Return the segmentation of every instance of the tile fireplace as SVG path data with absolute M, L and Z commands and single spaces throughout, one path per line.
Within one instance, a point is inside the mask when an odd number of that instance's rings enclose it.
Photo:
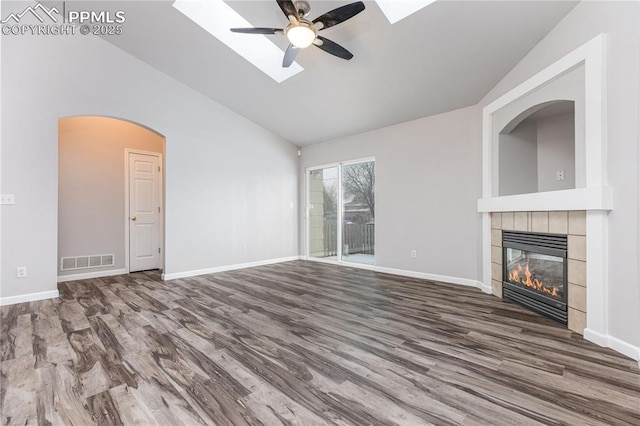
M 497 212 L 491 214 L 491 263 L 492 293 L 498 297 L 515 302 L 513 292 L 531 294 L 523 290 L 537 291 L 541 296 L 531 298 L 537 301 L 541 298 L 548 302 L 545 308 L 559 304 L 566 305 L 566 318 L 564 322 L 568 328 L 581 334 L 586 327 L 587 308 L 586 297 L 587 290 L 586 219 L 586 211 L 564 211 L 530 212 Z M 538 244 L 534 241 L 521 241 L 528 236 L 543 236 L 547 243 Z M 536 290 L 526 284 L 534 284 L 537 289 L 541 281 L 546 290 Z M 519 241 L 503 242 L 504 233 L 511 238 Z M 504 265 L 511 263 L 512 279 L 509 279 L 508 268 Z M 553 272 L 546 279 L 541 271 Z M 554 246 L 541 249 L 535 245 L 543 245 Z M 561 270 L 565 279 L 558 278 Z M 529 267 L 527 273 L 527 258 Z M 548 315 L 547 311 L 541 314 Z M 564 288 L 559 287 L 564 283 Z

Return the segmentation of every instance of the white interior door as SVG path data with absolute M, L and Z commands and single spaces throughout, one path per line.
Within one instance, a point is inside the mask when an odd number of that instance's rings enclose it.
M 160 183 L 159 156 L 134 153 L 129 153 L 129 271 L 133 272 L 160 268 Z

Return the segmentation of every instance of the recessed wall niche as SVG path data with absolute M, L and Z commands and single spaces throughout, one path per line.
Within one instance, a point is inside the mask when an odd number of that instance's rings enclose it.
M 494 160 L 498 173 L 494 174 L 494 193 L 504 196 L 580 188 L 585 186 L 584 156 L 585 152 L 584 129 L 584 66 L 579 66 L 497 111 L 493 116 L 494 144 L 497 148 L 497 156 Z
M 522 119 L 515 120 L 499 133 L 499 167 L 500 173 L 499 196 L 541 192 L 575 188 L 575 106 L 573 101 L 552 101 L 535 107 L 531 113 Z

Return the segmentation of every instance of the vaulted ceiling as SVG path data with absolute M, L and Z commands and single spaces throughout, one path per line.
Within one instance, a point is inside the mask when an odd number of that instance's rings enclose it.
M 127 14 L 125 30 L 121 36 L 105 38 L 110 42 L 156 68 L 297 145 L 304 145 L 362 132 L 475 104 L 547 34 L 578 3 L 570 1 L 452 1 L 440 0 L 391 25 L 374 1 L 365 1 L 366 9 L 351 20 L 324 31 L 323 35 L 341 44 L 355 55 L 350 62 L 334 57 L 312 46 L 300 52 L 296 60 L 305 70 L 278 84 L 174 8 L 171 1 L 122 2 L 120 6 Z M 286 26 L 286 19 L 275 1 L 242 1 L 226 1 L 254 26 L 281 27 Z M 311 18 L 351 1 L 311 1 Z M 281 36 L 270 36 L 284 52 L 288 42 Z M 115 7 L 114 2 L 109 2 L 109 10 Z

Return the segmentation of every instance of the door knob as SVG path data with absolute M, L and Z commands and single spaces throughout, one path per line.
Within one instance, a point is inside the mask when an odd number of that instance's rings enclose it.
M 132 221 L 136 221 L 137 219 L 137 217 L 136 216 L 132 216 L 131 219 Z

